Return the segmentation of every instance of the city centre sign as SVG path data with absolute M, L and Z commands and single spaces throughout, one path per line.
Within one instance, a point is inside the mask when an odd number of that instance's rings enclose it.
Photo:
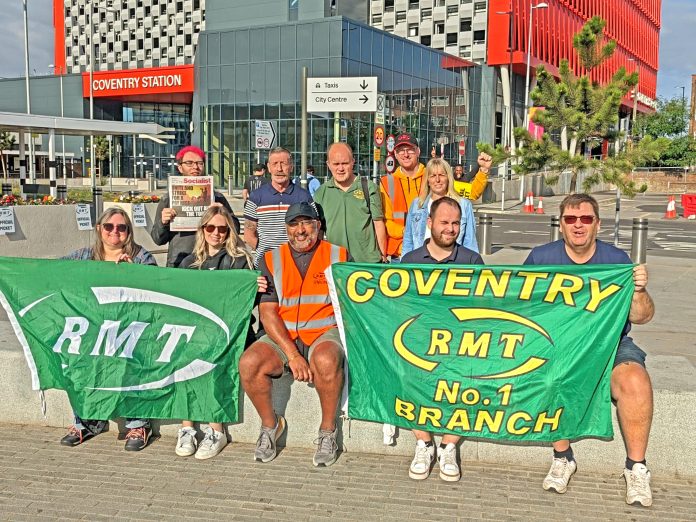
M 307 113 L 336 112 L 377 112 L 377 77 L 334 77 L 332 78 L 307 78 Z
M 152 94 L 193 93 L 194 87 L 194 71 L 192 65 L 128 70 L 95 71 L 92 80 L 92 97 L 107 97 L 128 96 Z M 83 73 L 83 97 L 90 97 L 90 90 L 89 73 Z

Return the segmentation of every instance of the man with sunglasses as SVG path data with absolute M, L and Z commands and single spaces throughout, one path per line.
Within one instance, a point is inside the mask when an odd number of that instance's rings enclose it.
M 160 201 L 155 214 L 153 226 L 150 233 L 155 244 L 160 245 L 168 244 L 167 267 L 177 267 L 193 250 L 197 231 L 170 231 L 170 224 L 176 215 L 175 210 L 170 207 L 169 195 L 165 195 Z M 194 146 L 186 146 L 179 151 L 176 156 L 177 167 L 181 176 L 199 176 L 204 175 L 205 163 L 205 152 L 199 148 Z M 222 193 L 214 191 L 214 205 L 220 205 L 224 207 L 230 212 L 238 234 L 240 229 L 239 221 L 234 214 L 228 201 Z
M 625 468 L 623 472 L 627 487 L 626 502 L 632 505 L 650 506 L 652 502 L 650 475 L 645 459 L 653 411 L 652 385 L 644 364 L 646 355 L 628 335 L 632 323 L 641 324 L 649 322 L 654 314 L 654 303 L 647 291 L 648 274 L 645 265 L 638 265 L 633 269 L 634 292 L 628 317 L 623 330 L 613 365 L 611 380 L 611 395 L 616 404 L 618 418 L 627 453 Z M 574 194 L 566 197 L 560 205 L 562 239 L 533 249 L 524 263 L 532 265 L 609 264 L 632 264 L 631 260 L 625 252 L 596 238 L 600 228 L 599 207 L 596 200 L 588 194 Z M 543 483 L 543 489 L 565 494 L 571 477 L 577 468 L 569 440 L 561 440 L 553 443 L 554 455 L 551 468 Z
M 343 384 L 343 350 L 330 297 L 325 271 L 331 264 L 349 260 L 347 249 L 320 239 L 321 222 L 314 206 L 306 201 L 290 205 L 285 216 L 286 242 L 279 247 L 266 252 L 260 261 L 259 268 L 269 282 L 268 291 L 260 297 L 259 312 L 265 333 L 243 353 L 239 365 L 239 371 L 243 388 L 261 417 L 261 429 L 254 456 L 255 460 L 265 463 L 275 459 L 277 451 L 276 444 L 286 427 L 285 418 L 275 413 L 272 398 L 272 380 L 290 372 L 296 381 L 313 383 L 319 396 L 321 407 L 321 423 L 316 441 L 317 447 L 313 460 L 314 466 L 330 466 L 336 461 L 338 450 L 336 438 L 336 414 Z

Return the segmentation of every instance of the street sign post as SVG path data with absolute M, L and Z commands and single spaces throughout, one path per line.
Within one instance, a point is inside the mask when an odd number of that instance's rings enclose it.
M 255 120 L 255 149 L 271 149 L 275 143 L 276 134 L 272 122 L 263 120 Z
M 386 157 L 385 164 L 385 168 L 388 173 L 391 174 L 396 170 L 396 161 L 394 156 L 390 154 Z
M 377 77 L 341 77 L 323 78 L 307 78 L 307 113 L 328 112 L 377 112 Z
M 386 94 L 380 93 L 377 97 L 377 103 L 375 115 L 375 123 L 381 125 L 385 124 L 386 100 Z
M 466 144 L 464 138 L 459 141 L 458 149 L 459 159 L 458 163 L 462 164 L 462 159 L 465 154 L 466 150 Z

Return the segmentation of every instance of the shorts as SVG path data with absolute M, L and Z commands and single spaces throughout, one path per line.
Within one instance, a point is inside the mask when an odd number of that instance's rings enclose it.
M 645 368 L 646 353 L 636 345 L 631 337 L 623 336 L 620 341 L 615 357 L 613 367 L 614 368 L 620 364 L 629 362 L 633 362 L 638 364 Z
M 299 338 L 295 340 L 295 344 L 302 357 L 309 362 L 312 354 L 316 346 L 323 342 L 330 341 L 335 343 L 342 347 L 339 331 L 337 327 L 332 327 L 315 340 L 312 345 L 308 346 L 302 342 Z M 277 343 L 270 338 L 267 334 L 265 334 L 259 338 L 257 342 L 262 342 L 272 347 L 283 363 L 285 373 L 289 373 L 288 359 L 286 355 Z

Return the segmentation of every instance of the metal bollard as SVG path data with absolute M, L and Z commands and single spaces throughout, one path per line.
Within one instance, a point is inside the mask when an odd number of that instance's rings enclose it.
M 147 173 L 148 181 L 148 190 L 151 192 L 155 190 L 156 190 L 156 182 L 155 178 L 154 173 L 150 172 Z
M 67 198 L 67 186 L 65 185 L 58 185 L 57 188 L 57 198 L 60 200 L 66 200 Z
M 550 224 L 550 241 L 552 242 L 556 241 L 560 239 L 560 220 L 559 216 L 552 216 Z
M 136 192 L 132 190 L 128 192 L 129 198 L 131 199 L 135 198 L 137 194 L 136 193 Z
M 480 254 L 485 255 L 491 255 L 491 241 L 493 218 L 491 215 L 485 214 L 481 214 L 478 219 L 478 226 L 477 230 L 479 250 Z
M 3 196 L 12 194 L 12 184 L 10 183 L 2 183 L 2 194 Z
M 103 202 L 102 189 L 99 187 L 95 187 L 93 190 L 93 208 L 94 214 L 93 218 L 95 223 L 101 215 L 103 211 Z
M 646 262 L 647 237 L 648 229 L 648 219 L 644 218 L 633 218 L 632 235 L 631 258 L 633 262 L 641 264 Z

